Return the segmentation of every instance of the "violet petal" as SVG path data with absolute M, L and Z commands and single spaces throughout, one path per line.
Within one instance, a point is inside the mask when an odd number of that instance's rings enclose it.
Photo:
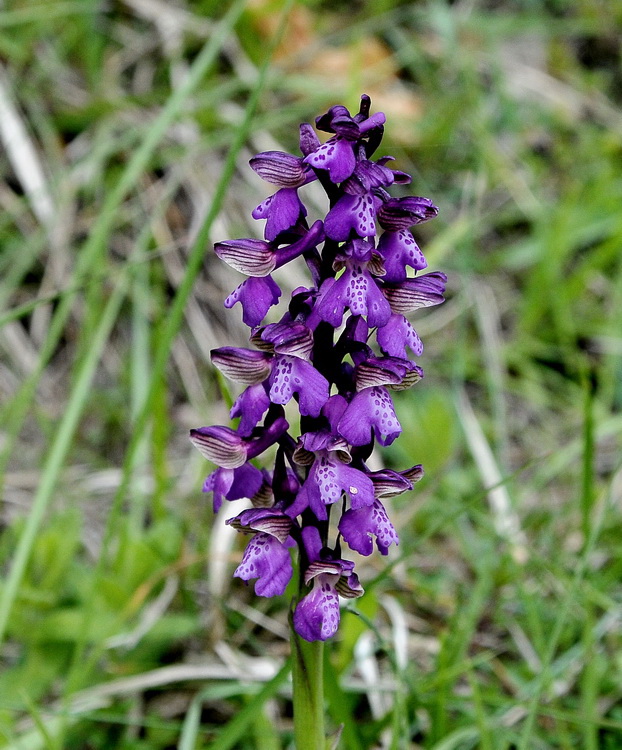
M 358 162 L 352 175 L 343 183 L 342 187 L 346 193 L 353 195 L 361 195 L 378 187 L 387 187 L 393 183 L 394 177 L 392 170 L 380 164 L 367 160 L 363 160 Z
M 349 510 L 344 513 L 339 523 L 339 530 L 350 547 L 361 554 L 367 556 L 371 554 L 373 550 L 371 535 L 376 536 L 376 544 L 381 554 L 386 555 L 391 544 L 399 544 L 399 538 L 380 500 L 375 500 L 372 505 L 358 510 Z
M 373 432 L 382 446 L 390 445 L 401 432 L 401 426 L 396 416 L 390 396 L 386 388 L 380 386 L 365 389 L 355 394 L 340 420 L 338 426 L 339 433 L 351 444 L 357 446 L 365 445 L 371 442 Z
M 215 243 L 214 248 L 217 256 L 231 267 L 248 276 L 264 277 L 274 270 L 276 263 L 275 249 L 269 243 L 254 239 L 241 239 Z
M 294 188 L 304 184 L 306 168 L 302 158 L 280 151 L 268 151 L 261 153 L 250 159 L 249 163 L 252 169 L 264 180 L 280 187 Z
M 403 315 L 393 314 L 388 321 L 383 327 L 379 328 L 376 334 L 377 342 L 383 352 L 388 355 L 398 357 L 403 359 L 407 359 L 406 347 L 409 347 L 416 356 L 420 356 L 423 351 L 423 345 L 419 336 L 407 319 Z
M 383 228 L 392 231 L 407 230 L 410 226 L 424 222 L 433 218 L 438 214 L 438 209 L 429 198 L 413 196 L 402 198 L 391 198 L 383 203 L 378 212 L 378 221 Z
M 349 177 L 352 173 L 356 165 L 356 161 L 353 149 L 353 142 L 338 136 L 336 136 L 320 146 L 314 151 L 305 157 L 304 161 L 312 167 L 316 169 L 328 170 L 330 180 L 334 183 L 340 183 Z
M 308 123 L 302 123 L 299 127 L 299 145 L 301 153 L 306 156 L 316 150 L 321 144 L 312 126 Z
M 342 105 L 334 105 L 324 114 L 315 118 L 316 128 L 326 132 L 336 133 L 352 140 L 356 140 L 360 134 L 359 126 L 346 107 Z
M 384 232 L 378 242 L 378 249 L 384 260 L 384 267 L 385 271 L 384 280 L 388 282 L 400 282 L 407 278 L 406 266 L 410 266 L 416 270 L 421 270 L 427 266 L 427 262 L 410 232 L 405 229 L 398 232 Z
M 349 239 L 352 230 L 360 237 L 376 236 L 375 216 L 376 212 L 376 205 L 372 193 L 366 193 L 362 195 L 343 195 L 331 209 L 324 220 L 324 228 L 327 236 L 336 241 L 345 241 Z
M 333 283 L 329 287 L 325 293 L 323 284 L 322 294 L 316 305 L 316 314 L 336 328 L 341 324 L 345 309 L 349 307 L 352 315 L 367 315 L 367 324 L 371 327 L 382 326 L 389 320 L 391 313 L 390 305 L 379 289 L 374 279 L 365 267 L 361 264 L 349 261 L 348 266 L 342 275 Z
M 299 402 L 300 414 L 308 416 L 318 416 L 329 395 L 329 385 L 327 380 L 309 363 L 296 357 L 285 355 L 277 355 L 270 377 L 270 400 L 276 404 L 285 404 L 289 402 L 295 393 L 299 393 Z
M 369 478 L 362 472 L 325 455 L 319 455 L 312 467 L 296 502 L 305 504 L 311 509 L 319 520 L 325 520 L 327 516 L 326 506 L 339 501 L 344 491 L 350 498 L 351 507 L 356 508 L 371 504 L 374 500 L 373 484 Z
M 290 532 L 293 524 L 292 518 L 284 513 L 284 512 L 274 508 L 252 508 L 244 511 L 237 516 L 229 519 L 225 522 L 230 525 L 235 529 L 244 533 L 251 533 L 254 531 L 268 534 L 278 539 L 281 543 L 286 544 Z
M 283 594 L 292 576 L 293 571 L 290 553 L 287 547 L 272 535 L 265 533 L 257 533 L 248 543 L 241 563 L 234 572 L 234 576 L 238 577 L 246 581 L 256 578 L 255 593 L 260 596 L 269 597 Z
M 277 304 L 281 294 L 279 287 L 270 276 L 260 278 L 250 277 L 239 286 L 225 299 L 224 306 L 229 309 L 239 302 L 243 309 L 243 322 L 250 327 L 258 326 L 262 322 L 270 307 Z
M 253 210 L 252 215 L 256 220 L 266 219 L 267 221 L 264 231 L 264 235 L 267 240 L 273 241 L 282 233 L 295 226 L 299 219 L 307 214 L 306 208 L 299 197 L 296 188 L 282 188 L 274 194 L 266 199 Z
M 190 441 L 205 458 L 224 468 L 237 468 L 247 461 L 247 444 L 237 432 L 228 427 L 218 425 L 190 430 Z
M 325 574 L 314 579 L 312 591 L 298 602 L 293 617 L 294 630 L 303 638 L 308 641 L 325 641 L 334 635 L 338 628 L 340 619 L 339 598 L 334 586 L 336 582 L 331 580 L 338 577 Z
M 210 352 L 212 362 L 227 378 L 244 385 L 255 385 L 260 383 L 268 377 L 272 364 L 272 356 L 264 352 L 236 347 L 221 347 Z
M 394 314 L 404 314 L 418 309 L 440 304 L 445 300 L 443 295 L 447 278 L 445 274 L 437 271 L 413 278 L 409 278 L 399 284 L 386 284 L 383 288 L 383 293 L 389 303 Z
M 233 404 L 230 411 L 230 416 L 232 419 L 237 417 L 241 418 L 237 428 L 238 433 L 244 437 L 248 437 L 252 432 L 270 406 L 270 399 L 263 384 L 250 385 L 243 391 Z

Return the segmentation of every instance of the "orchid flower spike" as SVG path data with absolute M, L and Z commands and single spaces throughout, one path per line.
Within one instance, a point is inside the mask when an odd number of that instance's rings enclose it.
M 331 134 L 323 143 L 308 122 L 300 126 L 300 155 L 268 150 L 250 159 L 252 170 L 278 190 L 260 203 L 251 215 L 264 222 L 263 239 L 249 238 L 218 241 L 214 250 L 222 260 L 247 277 L 224 301 L 228 309 L 240 302 L 243 321 L 250 327 L 249 348 L 222 347 L 211 352 L 214 366 L 242 387 L 229 415 L 238 425 L 203 427 L 190 431 L 191 443 L 216 467 L 206 479 L 203 490 L 212 494 L 215 512 L 226 501 L 247 498 L 252 506 L 226 522 L 251 538 L 234 575 L 254 585 L 257 596 L 282 596 L 293 574 L 292 554 L 298 554 L 300 579 L 292 620 L 295 631 L 307 641 L 327 640 L 338 632 L 341 599 L 361 596 L 364 592 L 347 553 L 386 555 L 400 541 L 384 504 L 388 498 L 410 490 L 424 473 L 420 464 L 399 472 L 387 469 L 372 472 L 365 463 L 376 444 L 389 447 L 402 431 L 391 392 L 411 387 L 423 377 L 423 369 L 409 357 L 423 354 L 422 341 L 406 316 L 419 309 L 443 303 L 447 276 L 438 270 L 420 274 L 428 265 L 411 231 L 413 226 L 436 217 L 439 209 L 425 197 L 391 197 L 389 188 L 410 183 L 411 176 L 389 167 L 390 155 L 371 160 L 382 140 L 386 117 L 381 111 L 370 115 L 371 100 L 364 94 L 358 114 L 352 115 L 344 105 L 335 105 L 315 120 L 317 130 Z M 276 280 L 280 268 L 298 258 L 304 260 L 311 276 L 293 291 L 287 310 L 267 323 L 265 318 L 283 296 Z M 317 180 L 329 195 L 327 215 L 310 224 L 303 196 L 306 185 Z M 257 459 L 269 450 L 273 468 L 258 468 Z M 300 434 L 292 433 L 290 424 L 300 424 Z M 288 416 L 296 408 L 300 419 Z

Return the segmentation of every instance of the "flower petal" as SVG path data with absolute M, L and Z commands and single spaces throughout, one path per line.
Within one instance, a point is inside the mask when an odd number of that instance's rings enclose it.
M 272 365 L 272 357 L 264 352 L 235 347 L 221 347 L 210 352 L 212 363 L 228 378 L 235 382 L 250 386 L 258 384 L 265 380 L 270 373 Z
M 444 294 L 447 277 L 443 272 L 432 272 L 427 274 L 406 280 L 398 284 L 386 284 L 382 290 L 391 307 L 394 314 L 405 314 L 421 308 L 438 305 L 444 301 Z
M 397 232 L 384 232 L 378 242 L 378 249 L 384 260 L 384 280 L 390 282 L 400 282 L 407 278 L 406 266 L 410 266 L 416 270 L 421 270 L 427 266 L 427 262 L 410 232 L 406 230 L 401 230 Z
M 358 162 L 352 175 L 343 183 L 342 188 L 348 193 L 352 195 L 361 195 L 378 187 L 387 187 L 392 184 L 394 180 L 393 171 L 382 165 L 368 160 L 363 160 Z
M 314 526 L 304 526 L 301 531 L 304 547 L 308 560 L 313 561 L 319 560 L 322 547 L 322 542 L 318 528 Z
M 263 476 L 261 471 L 249 463 L 246 463 L 234 469 L 230 469 L 219 467 L 206 478 L 203 487 L 203 492 L 212 492 L 214 513 L 218 512 L 224 499 L 231 501 L 244 498 L 251 498 L 260 490 L 263 480 Z
M 312 591 L 297 603 L 293 618 L 294 629 L 301 637 L 308 641 L 325 641 L 336 633 L 340 622 L 339 597 L 329 577 L 325 574 L 314 579 Z
M 344 573 L 343 561 L 339 560 L 325 560 L 321 559 L 312 561 L 308 566 L 304 574 L 304 581 L 307 586 L 313 579 L 321 575 L 330 575 L 335 582 Z M 349 572 L 349 567 L 345 569 Z M 351 567 L 355 564 L 350 563 Z
M 256 384 L 248 387 L 243 391 L 233 404 L 230 411 L 230 417 L 233 419 L 237 417 L 241 418 L 237 428 L 238 433 L 244 437 L 250 436 L 252 432 L 270 406 L 270 399 L 263 384 Z
M 359 391 L 369 387 L 385 385 L 396 391 L 408 389 L 423 377 L 423 370 L 417 365 L 406 359 L 394 357 L 387 357 L 381 358 L 371 357 L 357 365 L 355 378 L 356 388 Z
M 378 221 L 383 228 L 392 231 L 407 230 L 410 226 L 424 222 L 433 218 L 438 214 L 438 209 L 429 198 L 411 196 L 403 198 L 389 198 L 378 210 Z
M 304 184 L 306 167 L 302 158 L 280 151 L 265 151 L 250 159 L 249 164 L 254 171 L 267 182 L 283 187 L 294 188 Z
M 274 270 L 276 263 L 276 257 L 275 250 L 269 243 L 254 239 L 239 239 L 216 243 L 214 249 L 218 257 L 234 269 L 248 276 L 265 277 Z
M 320 146 L 320 142 L 312 126 L 308 123 L 302 123 L 299 127 L 299 145 L 301 153 L 306 156 L 313 152 Z
M 390 357 L 380 358 L 374 357 L 370 357 L 356 366 L 355 380 L 357 392 L 369 387 L 385 385 L 399 385 L 411 370 L 417 366 L 408 360 Z
M 299 399 L 299 409 L 301 415 L 315 417 L 319 416 L 322 408 L 328 399 L 330 387 L 328 382 L 325 377 L 310 364 L 302 360 L 297 360 L 295 368 L 295 380 L 298 387 Z
M 364 590 L 359 581 L 357 574 L 351 572 L 347 575 L 344 575 L 340 577 L 335 587 L 339 595 L 344 598 L 349 599 L 359 598 L 364 594 Z
M 385 325 L 378 329 L 376 335 L 377 342 L 383 352 L 388 355 L 405 359 L 407 358 L 406 347 L 410 348 L 416 356 L 420 356 L 423 351 L 423 345 L 419 336 L 407 319 L 403 315 L 393 314 Z
M 347 406 L 347 401 L 342 395 L 336 394 L 328 399 L 322 410 L 322 413 L 328 421 L 333 434 L 337 435 L 337 425 Z
M 236 303 L 240 302 L 243 309 L 243 322 L 250 327 L 255 327 L 262 322 L 270 307 L 277 304 L 282 292 L 270 276 L 260 278 L 250 277 L 239 286 L 225 299 L 224 306 L 228 309 L 232 308 Z
M 369 472 L 368 475 L 372 482 L 374 487 L 374 494 L 376 498 L 391 497 L 399 495 L 413 489 L 413 483 L 405 474 L 388 469 L 383 469 L 375 472 Z M 417 468 L 422 470 L 420 464 Z
M 307 326 L 299 322 L 282 322 L 265 326 L 260 333 L 260 337 L 262 341 L 271 344 L 275 353 L 287 355 L 303 359 L 308 360 L 312 352 L 314 341 L 312 332 Z
M 355 169 L 356 161 L 353 149 L 353 142 L 345 139 L 339 136 L 330 139 L 304 158 L 304 161 L 312 167 L 316 169 L 328 170 L 330 180 L 334 183 L 340 183 L 349 177 Z
M 376 212 L 376 204 L 372 193 L 366 193 L 362 195 L 343 195 L 331 209 L 324 220 L 324 228 L 327 236 L 336 241 L 345 241 L 349 239 L 352 230 L 360 237 L 376 236 L 375 216 Z
M 424 474 L 423 466 L 420 463 L 406 470 L 403 470 L 398 473 L 401 475 L 414 484 L 414 483 L 418 482 L 423 478 Z
M 325 506 L 339 501 L 344 492 L 350 497 L 351 507 L 357 508 L 369 505 L 374 501 L 373 485 L 370 479 L 362 472 L 338 461 L 329 455 L 319 455 L 313 465 L 297 499 L 297 503 L 305 499 L 305 503 L 311 508 L 319 520 L 324 520 L 328 517 Z
M 203 456 L 219 466 L 233 469 L 241 466 L 247 461 L 247 444 L 237 432 L 225 426 L 211 426 L 190 430 L 190 440 Z
M 293 571 L 289 549 L 275 537 L 267 533 L 258 533 L 248 543 L 241 563 L 234 572 L 234 576 L 238 577 L 246 581 L 257 578 L 255 585 L 255 593 L 260 596 L 269 597 L 283 594 L 292 575 Z
M 225 469 L 218 467 L 215 471 L 209 474 L 205 479 L 202 490 L 205 493 L 213 493 L 213 512 L 217 513 L 221 506 L 224 499 L 226 499 L 233 480 L 234 469 Z
M 327 380 L 309 363 L 301 359 L 287 355 L 277 355 L 269 380 L 270 386 L 270 398 L 273 403 L 283 405 L 289 402 L 295 393 L 299 393 L 299 406 L 301 414 L 307 416 L 318 416 L 329 395 L 329 385 Z
M 265 238 L 270 241 L 274 241 L 282 233 L 295 226 L 300 218 L 306 216 L 307 212 L 298 195 L 296 188 L 282 188 L 274 194 L 266 199 L 252 211 L 252 215 L 256 220 L 267 219 L 264 234 Z
M 390 396 L 386 388 L 380 386 L 365 389 L 355 394 L 340 420 L 338 426 L 339 433 L 351 444 L 357 446 L 365 445 L 371 442 L 373 431 L 382 446 L 390 445 L 401 432 L 401 426 L 396 416 Z
M 373 550 L 371 535 L 376 536 L 376 544 L 381 554 L 386 555 L 391 544 L 399 544 L 399 539 L 395 530 L 387 515 L 383 505 L 379 500 L 375 500 L 373 505 L 357 510 L 349 510 L 344 513 L 339 523 L 339 530 L 350 547 L 361 554 L 367 556 L 371 554 Z
M 337 133 L 352 140 L 356 140 L 360 134 L 359 126 L 346 107 L 342 105 L 334 105 L 324 114 L 315 118 L 316 128 L 326 132 Z
M 233 476 L 229 490 L 226 495 L 227 500 L 234 500 L 246 498 L 252 498 L 260 489 L 263 482 L 263 475 L 261 471 L 251 464 L 247 462 L 241 466 L 232 470 Z M 222 469 L 221 471 L 230 471 Z
M 391 307 L 364 264 L 348 261 L 348 266 L 342 275 L 328 286 L 324 292 L 325 282 L 322 286 L 322 293 L 316 304 L 316 314 L 321 318 L 335 327 L 340 326 L 346 308 L 349 308 L 353 316 L 367 315 L 367 323 L 369 327 L 383 326 L 389 319 L 391 314 Z
M 246 533 L 258 532 L 268 534 L 278 539 L 281 543 L 285 544 L 291 530 L 293 522 L 291 517 L 287 515 L 282 511 L 272 508 L 253 508 L 244 511 L 237 516 L 227 520 L 226 523 L 239 531 Z

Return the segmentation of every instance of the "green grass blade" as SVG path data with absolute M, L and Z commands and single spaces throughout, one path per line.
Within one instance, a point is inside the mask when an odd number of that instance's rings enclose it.
M 128 284 L 128 276 L 126 272 L 119 281 L 102 314 L 99 325 L 87 356 L 83 362 L 55 438 L 43 468 L 42 475 L 28 516 L 16 548 L 11 568 L 0 595 L 0 644 L 4 638 L 10 614 L 33 547 L 34 542 L 53 492 L 80 418 L 90 393 L 91 384 L 102 352 L 120 309 Z
M 594 397 L 590 383 L 586 379 L 584 408 L 583 461 L 581 503 L 582 529 L 584 539 L 586 544 L 590 536 L 591 519 L 595 494 L 595 474 L 594 459 L 595 455 L 594 434 Z
M 191 702 L 185 717 L 180 738 L 178 745 L 178 750 L 195 750 L 197 740 L 200 729 L 201 715 L 202 706 L 204 698 L 203 694 L 199 693 Z
M 587 567 L 589 557 L 593 550 L 602 524 L 604 513 L 604 503 L 603 512 L 592 526 L 590 537 L 587 541 L 573 577 L 560 607 L 547 647 L 547 651 L 542 662 L 542 670 L 535 683 L 535 688 L 529 704 L 528 714 L 524 725 L 518 750 L 530 750 L 540 701 L 551 680 L 551 668 L 567 617 L 571 608 L 577 597 L 577 593 Z
M 244 735 L 255 720 L 258 713 L 262 708 L 266 701 L 273 697 L 289 675 L 291 668 L 291 661 L 288 659 L 276 675 L 262 687 L 260 691 L 249 702 L 244 708 L 239 711 L 218 736 L 210 745 L 211 750 L 230 750 Z
M 98 12 L 98 8 L 95 4 L 91 4 L 82 1 L 78 2 L 59 2 L 55 3 L 51 2 L 38 4 L 12 10 L 4 10 L 0 15 L 0 28 L 5 28 L 40 21 L 43 16 L 48 24 L 51 19 L 78 14 L 94 14 Z

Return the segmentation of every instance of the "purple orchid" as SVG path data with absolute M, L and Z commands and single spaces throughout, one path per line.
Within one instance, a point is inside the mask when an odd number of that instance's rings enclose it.
M 315 433 L 309 432 L 302 435 L 299 448 L 294 453 L 293 458 L 296 463 L 303 465 L 311 464 L 306 480 L 299 491 L 295 500 L 288 509 L 288 513 L 294 517 L 302 513 L 307 507 L 311 509 L 318 520 L 328 520 L 327 506 L 339 501 L 345 494 L 349 499 L 352 508 L 359 508 L 372 504 L 374 500 L 374 490 L 372 481 L 365 473 L 348 465 L 352 459 L 346 442 L 341 438 L 335 437 L 327 430 Z
M 231 501 L 244 498 L 252 498 L 260 490 L 263 480 L 262 472 L 250 463 L 245 463 L 236 468 L 225 468 L 219 467 L 206 478 L 203 487 L 203 492 L 213 493 L 213 507 L 215 514 L 219 510 L 224 499 Z
M 251 277 L 238 286 L 225 300 L 224 306 L 229 309 L 239 302 L 243 310 L 243 322 L 250 327 L 255 327 L 263 321 L 270 307 L 276 305 L 281 295 L 280 289 L 270 276 L 261 277 Z
M 338 105 L 333 107 L 323 116 L 316 118 L 316 126 L 321 130 L 336 133 L 335 137 L 330 139 L 305 157 L 304 161 L 315 169 L 328 171 L 330 179 L 334 184 L 342 182 L 352 175 L 357 165 L 356 147 L 366 135 L 375 129 L 381 129 L 386 119 L 383 113 L 378 113 L 366 119 L 357 121 L 357 115 L 353 119 L 345 107 Z
M 406 230 L 400 230 L 396 232 L 385 231 L 379 239 L 377 248 L 383 259 L 385 270 L 384 280 L 391 282 L 401 282 L 407 278 L 406 266 L 410 266 L 417 271 L 427 267 L 427 262 L 410 232 Z
M 423 345 L 419 336 L 415 330 L 409 322 L 403 315 L 393 314 L 382 328 L 378 329 L 376 337 L 378 345 L 385 354 L 407 360 L 406 348 L 408 347 L 416 356 L 420 356 L 423 352 Z
M 260 579 L 255 584 L 255 593 L 260 596 L 269 597 L 282 595 L 292 576 L 293 570 L 289 548 L 296 545 L 292 540 L 290 544 L 284 544 L 268 533 L 258 533 L 251 539 L 246 548 L 241 564 L 236 568 L 234 575 L 246 581 L 256 578 Z
M 258 205 L 252 213 L 254 219 L 267 219 L 264 233 L 267 240 L 274 240 L 282 233 L 293 227 L 307 215 L 307 210 L 299 197 L 296 189 L 284 187 Z
M 391 444 L 401 432 L 401 426 L 397 418 L 390 395 L 386 388 L 375 386 L 362 390 L 354 395 L 343 415 L 338 426 L 339 433 L 353 446 L 362 446 L 372 442 L 374 434 L 382 446 L 386 446 Z
M 255 534 L 247 546 L 241 563 L 233 574 L 245 581 L 258 579 L 255 584 L 255 594 L 267 597 L 283 594 L 293 572 L 291 556 L 288 550 L 296 545 L 289 535 L 293 522 L 291 518 L 278 509 L 250 509 L 226 522 L 241 532 Z
M 385 325 L 391 316 L 391 307 L 380 290 L 368 267 L 372 261 L 373 245 L 365 241 L 359 239 L 348 243 L 341 248 L 336 260 L 343 263 L 345 271 L 338 279 L 330 278 L 325 281 L 322 287 L 315 311 L 318 316 L 335 327 L 340 326 L 346 308 L 350 309 L 352 315 L 366 315 L 368 325 L 372 327 Z
M 311 525 L 302 530 L 303 546 L 309 563 L 304 574 L 304 585 L 312 584 L 311 591 L 297 603 L 293 616 L 294 626 L 299 635 L 309 641 L 320 640 L 324 641 L 333 636 L 337 630 L 340 619 L 339 594 L 345 598 L 357 598 L 364 593 L 357 576 L 353 571 L 355 563 L 322 554 L 321 541 L 318 529 Z
M 262 383 L 253 385 L 249 385 L 235 401 L 230 411 L 231 420 L 240 416 L 240 422 L 236 431 L 243 437 L 249 437 L 272 403 L 265 387 Z
M 278 248 L 277 244 L 253 239 L 243 239 L 220 242 L 214 246 L 216 254 L 229 265 L 247 276 L 256 277 L 266 277 L 273 271 L 289 262 L 300 255 L 314 248 L 324 239 L 323 222 L 317 221 L 310 229 L 306 230 L 299 240 L 281 249 Z
M 411 226 L 418 224 L 433 218 L 438 214 L 438 208 L 427 198 L 411 196 L 404 198 L 390 198 L 383 203 L 378 212 L 378 220 L 383 229 L 395 232 L 407 229 Z
M 258 596 L 281 596 L 292 576 L 292 549 L 299 553 L 299 593 L 292 617 L 294 630 L 307 641 L 325 640 L 337 633 L 340 617 L 339 600 L 363 594 L 352 560 L 342 559 L 341 544 L 366 557 L 376 548 L 384 556 L 399 539 L 383 502 L 411 489 L 424 473 L 420 465 L 399 472 L 387 469 L 372 472 L 365 463 L 376 442 L 387 447 L 401 434 L 390 391 L 408 388 L 423 377 L 423 371 L 408 355 L 421 356 L 423 343 L 405 315 L 443 302 L 446 276 L 438 270 L 418 275 L 427 265 L 410 228 L 434 217 L 439 210 L 427 197 L 391 197 L 389 188 L 410 183 L 412 177 L 389 166 L 392 156 L 371 160 L 383 137 L 385 115 L 370 112 L 370 97 L 362 96 L 359 112 L 353 115 L 342 105 L 335 105 L 315 120 L 317 129 L 331 134 L 323 144 L 307 122 L 300 126 L 300 156 L 268 150 L 250 159 L 253 171 L 278 190 L 259 204 L 252 217 L 265 221 L 264 239 L 234 239 L 215 244 L 218 257 L 247 277 L 225 300 L 225 308 L 241 303 L 243 320 L 251 329 L 249 348 L 224 346 L 211 352 L 213 364 L 240 387 L 229 416 L 239 420 L 236 430 L 222 425 L 191 430 L 191 443 L 216 467 L 205 481 L 204 491 L 212 492 L 215 512 L 225 501 L 248 498 L 253 506 L 226 522 L 251 538 L 234 575 L 253 584 Z M 271 275 L 298 256 L 306 262 L 312 279 L 293 291 L 288 308 L 277 317 L 272 310 L 280 301 L 281 290 Z M 325 190 L 331 203 L 325 218 L 309 225 L 302 192 L 307 184 L 317 180 Z M 273 469 L 261 469 L 253 464 L 268 449 L 274 457 Z M 300 434 L 291 434 L 289 414 L 295 409 L 300 413 Z
M 382 164 L 362 159 L 357 165 L 352 173 L 342 186 L 345 192 L 328 213 L 324 223 L 327 236 L 335 241 L 346 241 L 352 234 L 356 237 L 370 237 L 376 235 L 376 214 L 383 204 L 384 188 L 392 184 L 394 180 L 394 172 Z
M 250 160 L 250 166 L 266 181 L 280 187 L 277 193 L 265 199 L 252 213 L 253 219 L 266 219 L 264 235 L 267 240 L 273 241 L 281 234 L 303 222 L 307 214 L 306 208 L 298 196 L 298 188 L 316 179 L 314 173 L 304 162 L 304 158 L 277 151 L 261 152 Z M 305 135 L 301 134 L 301 150 Z
M 373 505 L 357 509 L 350 508 L 342 516 L 339 523 L 339 530 L 343 537 L 350 547 L 361 554 L 366 556 L 371 554 L 373 550 L 371 535 L 375 536 L 378 549 L 383 555 L 387 555 L 390 545 L 399 543 L 398 536 L 386 513 L 385 509 L 380 500 L 374 500 Z

